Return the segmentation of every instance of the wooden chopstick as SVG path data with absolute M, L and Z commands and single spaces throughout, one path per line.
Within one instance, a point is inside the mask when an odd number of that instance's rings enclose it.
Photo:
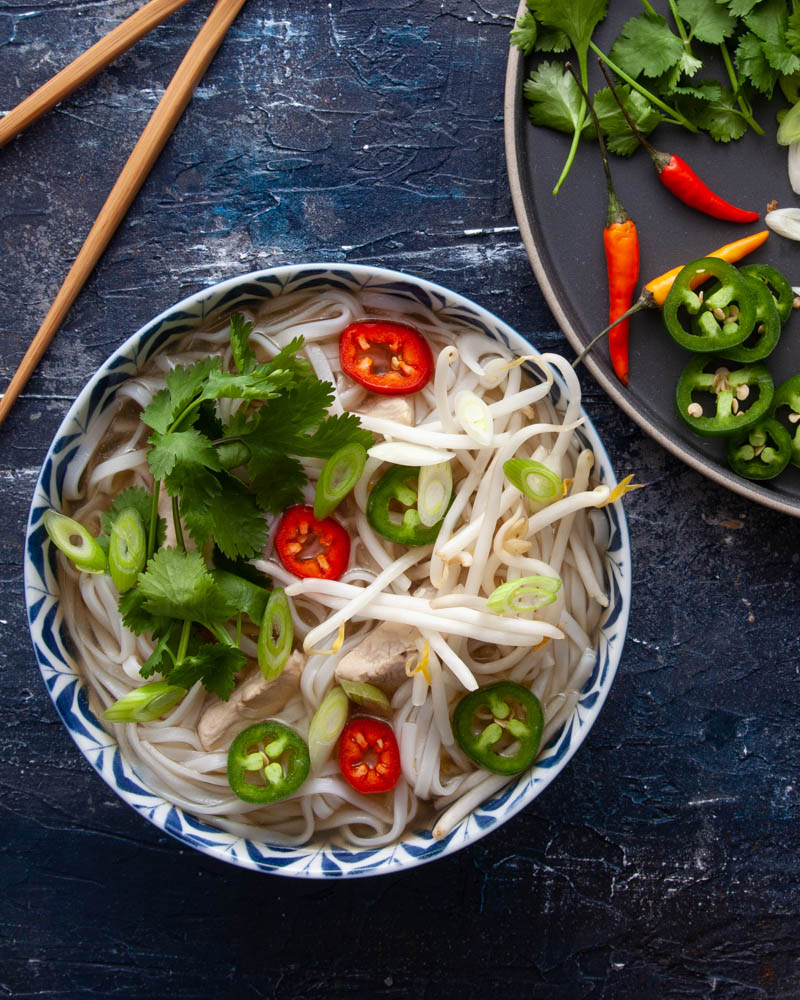
M 5 418 L 102 254 L 156 160 L 223 39 L 227 30 L 246 0 L 218 0 L 186 54 L 142 133 L 100 212 L 40 328 L 30 345 L 0 402 L 0 425 Z
M 151 0 L 106 35 L 0 119 L 0 148 L 115 59 L 189 0 Z

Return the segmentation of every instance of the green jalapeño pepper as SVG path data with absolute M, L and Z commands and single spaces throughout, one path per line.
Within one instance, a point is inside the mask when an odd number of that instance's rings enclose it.
M 374 530 L 387 540 L 410 546 L 421 546 L 433 543 L 437 538 L 443 519 L 428 527 L 422 523 L 417 508 L 419 467 L 393 466 L 377 482 L 368 497 L 366 511 L 367 519 Z M 402 518 L 398 519 L 395 511 L 398 507 L 402 509 Z
M 748 338 L 737 346 L 722 351 L 724 357 L 742 364 L 761 360 L 771 354 L 779 341 L 781 329 L 781 319 L 775 299 L 764 282 L 748 278 L 756 297 L 756 321 L 754 330 Z
M 676 404 L 679 415 L 694 432 L 702 436 L 715 437 L 726 436 L 750 427 L 766 415 L 772 402 L 774 387 L 771 375 L 763 363 L 757 362 L 731 371 L 718 359 L 699 355 L 692 358 L 681 374 L 676 389 Z M 702 403 L 703 396 L 711 397 L 712 403 Z M 695 392 L 701 398 L 695 399 Z
M 310 758 L 307 743 L 294 730 L 275 720 L 268 720 L 249 727 L 237 735 L 229 750 L 227 768 L 229 784 L 236 795 L 246 802 L 263 804 L 278 801 L 298 789 L 307 778 L 310 767 Z
M 774 298 L 782 324 L 787 321 L 791 313 L 795 296 L 788 279 L 776 269 L 766 264 L 748 264 L 738 268 L 741 274 L 752 280 L 758 280 L 766 286 Z
M 521 772 L 533 762 L 539 749 L 543 726 L 543 714 L 540 700 L 526 688 L 514 682 L 506 681 L 492 684 L 469 693 L 455 707 L 453 718 L 453 733 L 461 749 L 478 764 L 494 773 L 512 775 Z
M 696 260 L 686 265 L 678 274 L 666 298 L 663 309 L 664 322 L 669 333 L 680 346 L 695 353 L 719 353 L 744 341 L 754 329 L 756 317 L 756 302 L 753 287 L 733 266 L 718 258 L 707 257 Z M 718 284 L 709 289 L 694 291 L 692 284 L 705 277 L 718 279 Z M 682 313 L 684 309 L 693 320 L 691 332 L 685 328 Z
M 790 434 L 775 417 L 768 417 L 742 432 L 738 432 L 726 440 L 726 456 L 733 471 L 745 478 L 753 480 L 765 480 L 773 478 L 782 472 L 789 463 L 792 453 L 792 440 Z
M 800 374 L 791 377 L 776 389 L 771 412 L 773 416 L 784 416 L 780 411 L 785 405 L 789 409 L 788 420 L 794 427 L 794 433 L 792 437 L 792 447 L 791 464 L 800 467 Z

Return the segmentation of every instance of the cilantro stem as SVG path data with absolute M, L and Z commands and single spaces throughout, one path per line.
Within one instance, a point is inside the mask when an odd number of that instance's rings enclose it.
M 561 173 L 552 193 L 557 196 L 567 176 L 574 160 L 580 140 L 584 124 L 587 107 L 585 100 L 582 95 L 577 123 L 575 127 L 569 152 Z M 577 52 L 580 72 L 580 78 L 584 88 L 588 89 L 588 82 L 587 52 L 583 54 Z
M 687 54 L 692 55 L 691 48 L 691 42 L 689 37 L 686 32 L 685 26 L 676 6 L 675 0 L 668 0 L 670 9 L 685 50 Z
M 238 647 L 238 643 L 234 640 L 223 626 L 208 624 L 206 626 L 213 635 L 224 645 L 232 647 Z
M 183 621 L 178 649 L 175 657 L 176 665 L 180 665 L 186 657 L 190 635 L 191 627 L 191 621 L 187 619 Z
M 154 480 L 154 485 L 151 506 L 150 520 L 148 530 L 147 560 L 155 553 L 158 521 L 158 507 L 160 484 L 160 480 Z
M 613 62 L 594 42 L 590 40 L 589 45 L 593 52 L 619 77 L 640 93 L 644 97 L 653 104 L 668 114 L 677 123 L 694 133 L 698 133 L 699 129 L 681 113 L 664 102 L 641 85 Z
M 179 548 L 185 552 L 186 549 L 180 517 L 179 502 L 177 495 L 172 498 L 172 509 L 176 538 Z
M 725 43 L 723 42 L 719 43 L 721 52 L 735 98 L 741 110 L 742 116 L 754 130 L 760 135 L 764 135 L 765 131 L 757 122 L 753 117 L 752 108 L 747 99 L 741 91 L 741 87 Z

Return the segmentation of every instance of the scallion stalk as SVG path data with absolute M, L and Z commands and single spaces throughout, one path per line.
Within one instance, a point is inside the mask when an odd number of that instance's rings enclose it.
M 545 465 L 532 459 L 514 458 L 504 462 L 503 470 L 508 480 L 528 498 L 537 503 L 547 503 L 559 498 L 563 495 L 563 483 L 559 476 Z
M 316 771 L 327 760 L 347 721 L 349 709 L 348 697 L 343 688 L 336 685 L 325 697 L 312 718 L 309 729 L 308 742 L 311 770 Z
M 186 688 L 170 684 L 165 680 L 146 684 L 129 692 L 115 702 L 101 716 L 105 721 L 127 723 L 147 722 L 156 720 L 181 700 L 187 692 Z
M 421 523 L 427 527 L 431 527 L 439 522 L 445 515 L 452 495 L 453 483 L 451 463 L 447 461 L 430 466 L 424 466 L 420 468 L 418 479 L 418 486 L 417 509 Z
M 43 523 L 48 535 L 57 548 L 71 560 L 79 570 L 93 574 L 102 574 L 107 569 L 107 557 L 102 547 L 86 528 L 77 521 L 52 509 L 48 509 L 43 515 Z
M 129 590 L 136 584 L 139 573 L 143 570 L 146 562 L 147 542 L 145 528 L 140 513 L 135 509 L 130 507 L 122 510 L 113 522 L 110 534 L 108 558 L 109 572 L 121 595 Z
M 329 516 L 356 485 L 362 475 L 367 457 L 366 450 L 359 444 L 354 442 L 345 445 L 337 450 L 326 462 L 318 479 L 314 500 L 314 517 L 318 520 L 322 520 Z
M 277 678 L 283 670 L 291 652 L 294 636 L 294 632 L 288 597 L 282 588 L 275 588 L 271 593 L 266 606 L 259 633 L 257 647 L 258 664 L 265 679 L 270 680 Z
M 497 588 L 487 599 L 488 610 L 498 615 L 513 614 L 524 612 L 535 611 L 554 603 L 562 584 L 560 578 L 544 576 L 527 576 L 506 583 Z M 530 595 L 530 600 L 525 600 Z
M 487 404 L 471 390 L 462 390 L 456 394 L 454 410 L 456 419 L 466 434 L 482 447 L 486 447 L 491 444 L 493 436 L 493 418 Z

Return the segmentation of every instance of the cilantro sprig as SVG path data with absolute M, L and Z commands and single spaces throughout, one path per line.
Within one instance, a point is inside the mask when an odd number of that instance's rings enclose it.
M 266 515 L 301 501 L 306 478 L 301 457 L 326 458 L 350 441 L 369 447 L 374 442 L 353 414 L 329 415 L 334 387 L 318 379 L 308 361 L 300 355 L 304 341 L 296 338 L 267 362 L 259 362 L 249 343 L 252 325 L 236 314 L 231 319 L 231 348 L 235 369 L 227 372 L 218 356 L 173 368 L 141 417 L 151 430 L 147 460 L 155 483 L 152 492 L 139 487 L 120 492 L 102 519 L 101 545 L 120 510 L 133 507 L 140 513 L 148 531 L 148 560 L 136 586 L 122 595 L 119 604 L 124 624 L 136 634 L 151 634 L 156 645 L 140 671 L 144 678 L 160 673 L 172 686 L 188 688 L 199 681 L 221 698 L 227 700 L 246 661 L 238 643 L 243 615 L 260 622 L 269 593 L 268 582 L 245 563 L 263 549 L 267 534 Z M 171 500 L 173 529 L 177 545 L 166 545 L 167 523 L 159 514 L 158 500 L 162 485 Z M 218 400 L 236 400 L 227 420 L 221 419 Z M 202 553 L 214 550 L 216 569 Z M 188 548 L 184 528 L 196 547 Z
M 620 25 L 617 37 L 607 54 L 593 41 L 594 30 L 607 13 L 607 0 L 527 0 L 527 10 L 513 28 L 510 41 L 526 54 L 546 54 L 523 85 L 532 123 L 573 134 L 570 151 L 553 193 L 561 189 L 580 138 L 593 138 L 594 128 L 586 122 L 584 105 L 577 85 L 563 65 L 552 58 L 553 53 L 575 52 L 585 86 L 586 52 L 594 52 L 622 82 L 617 91 L 642 134 L 648 134 L 661 122 L 680 125 L 691 131 L 705 131 L 718 143 L 739 139 L 749 128 L 764 134 L 754 115 L 753 102 L 757 96 L 771 97 L 777 84 L 794 100 L 800 68 L 800 5 L 779 0 L 667 0 L 660 12 L 649 0 L 642 0 L 643 12 Z M 619 155 L 629 155 L 638 147 L 627 125 L 611 106 L 607 88 L 596 93 L 594 100 L 609 147 Z M 726 82 L 703 75 L 712 59 L 725 70 Z

